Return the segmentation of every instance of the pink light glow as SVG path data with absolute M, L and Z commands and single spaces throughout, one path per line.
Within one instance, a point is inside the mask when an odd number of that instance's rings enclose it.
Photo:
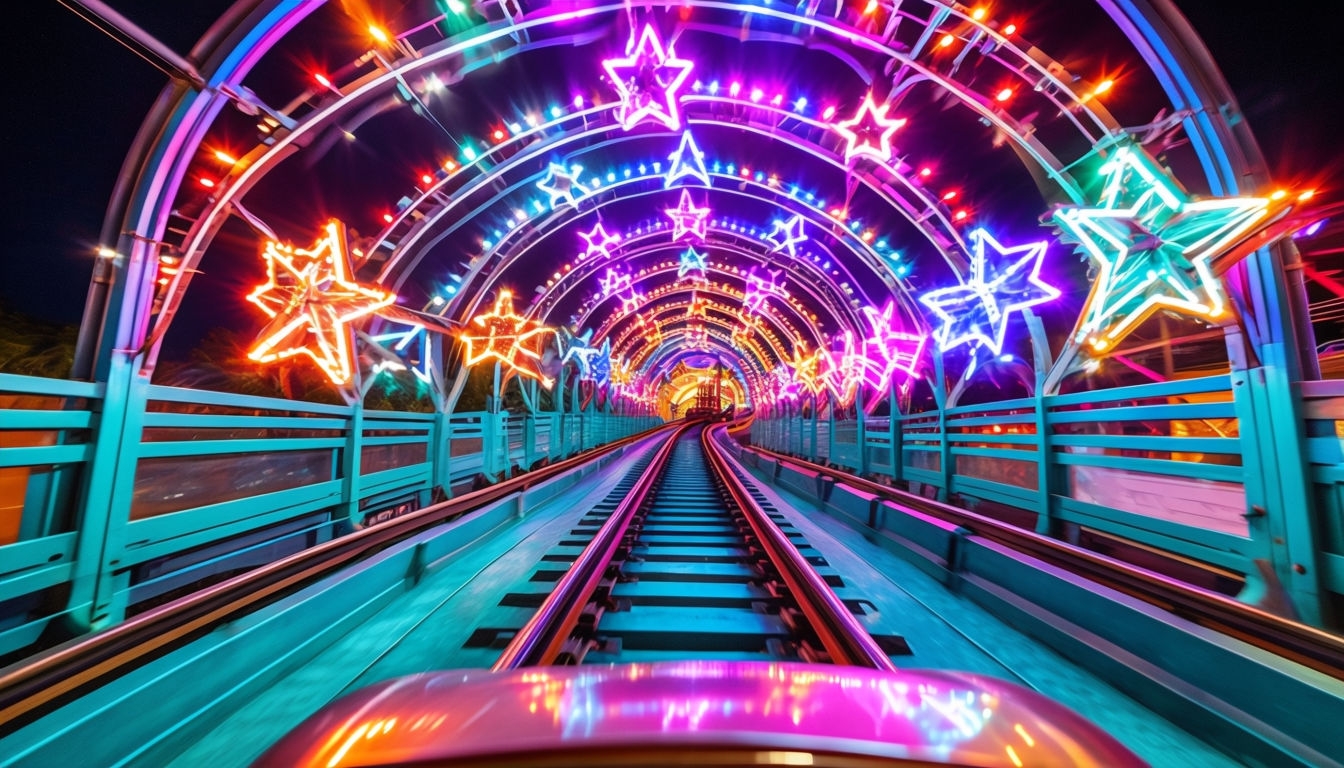
M 671 238 L 675 241 L 689 237 L 704 241 L 707 235 L 707 219 L 710 214 L 710 207 L 696 207 L 691 198 L 689 191 L 683 189 L 678 206 L 674 208 L 665 209 L 666 214 L 672 221 L 675 227 Z
M 767 309 L 766 300 L 771 297 L 785 298 L 784 282 L 777 280 L 782 271 L 778 269 L 768 271 L 768 277 L 762 278 L 754 266 L 746 274 L 746 288 L 743 301 L 743 311 L 749 314 L 763 312 Z
M 655 120 L 673 131 L 681 129 L 681 119 L 677 103 L 677 91 L 689 75 L 694 64 L 689 60 L 678 59 L 665 47 L 652 24 L 646 24 L 635 41 L 626 50 L 634 49 L 627 57 L 605 59 L 602 64 L 621 99 L 616 111 L 617 118 L 624 129 L 629 130 L 645 120 Z

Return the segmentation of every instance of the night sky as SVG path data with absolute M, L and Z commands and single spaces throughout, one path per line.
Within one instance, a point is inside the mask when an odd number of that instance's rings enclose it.
M 0 299 L 9 307 L 50 321 L 73 322 L 79 319 L 105 207 L 122 160 L 146 111 L 166 80 L 165 76 L 52 0 L 17 5 L 15 27 L 23 31 L 7 41 L 19 66 L 4 84 L 8 117 L 2 122 L 6 200 L 1 216 L 8 241 L 0 274 Z M 1230 12 L 1226 0 L 1178 0 L 1222 67 L 1279 180 L 1291 187 L 1310 179 L 1331 199 L 1339 199 L 1339 173 L 1344 170 L 1337 136 L 1344 117 L 1344 79 L 1335 52 L 1337 24 L 1327 20 L 1307 20 L 1272 2 Z M 224 0 L 111 0 L 111 5 L 183 54 L 230 3 Z M 1337 7 L 1325 2 L 1317 10 Z

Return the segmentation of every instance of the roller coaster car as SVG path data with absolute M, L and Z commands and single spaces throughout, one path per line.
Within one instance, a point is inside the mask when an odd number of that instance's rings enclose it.
M 893 673 L 848 667 L 785 663 L 723 662 L 673 662 L 610 666 L 532 668 L 499 673 L 477 670 L 435 672 L 390 680 L 357 691 L 315 714 L 261 756 L 257 766 L 564 766 L 728 766 L 803 765 L 854 768 L 883 765 L 1034 766 L 1143 766 L 1143 762 L 1116 740 L 1070 710 L 1030 690 L 992 678 L 954 672 L 905 670 Z

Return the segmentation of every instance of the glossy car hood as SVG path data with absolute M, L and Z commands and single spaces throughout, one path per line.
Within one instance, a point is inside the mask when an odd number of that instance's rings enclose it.
M 393 765 L 413 761 L 470 762 L 492 756 L 560 753 L 598 748 L 650 747 L 661 753 L 687 747 L 730 747 L 863 756 L 975 766 L 1137 766 L 1145 764 L 1117 741 L 1070 710 L 1030 690 L 996 679 L 957 673 L 908 670 L 891 673 L 848 667 L 785 663 L 681 662 L 594 667 L 550 667 L 499 673 L 477 670 L 445 671 L 390 680 L 353 693 L 316 714 L 269 750 L 257 765 L 344 766 Z

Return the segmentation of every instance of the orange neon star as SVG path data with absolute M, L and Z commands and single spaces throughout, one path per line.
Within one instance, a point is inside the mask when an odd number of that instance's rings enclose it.
M 264 363 L 281 360 L 300 354 L 309 356 L 338 387 L 349 382 L 352 375 L 352 353 L 351 322 L 393 304 L 396 294 L 354 282 L 343 225 L 334 218 L 326 224 L 324 237 L 309 250 L 299 249 L 273 241 L 267 243 L 263 256 L 267 263 L 267 281 L 254 289 L 247 299 L 272 318 L 249 353 L 249 359 Z
M 521 375 L 541 381 L 544 386 L 551 387 L 552 379 L 541 371 L 540 362 L 544 354 L 546 334 L 554 334 L 554 329 L 516 313 L 513 303 L 513 292 L 507 288 L 500 288 L 491 311 L 472 318 L 469 327 L 482 329 L 480 333 L 464 332 L 458 336 L 467 346 L 465 364 L 470 367 L 493 358 L 509 369 Z

